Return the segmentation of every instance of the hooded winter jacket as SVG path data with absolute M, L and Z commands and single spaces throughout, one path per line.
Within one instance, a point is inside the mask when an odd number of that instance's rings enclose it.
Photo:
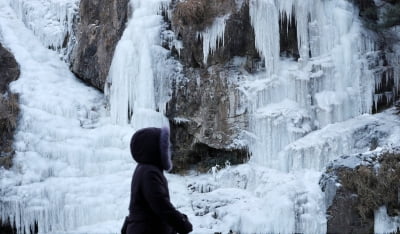
M 146 128 L 138 131 L 134 134 L 131 140 L 131 152 L 134 159 L 138 164 L 134 172 L 131 185 L 131 193 L 129 209 L 129 215 L 126 219 L 124 224 L 127 234 L 161 234 L 184 233 L 188 233 L 192 231 L 192 226 L 186 216 L 175 209 L 170 200 L 167 180 L 163 174 L 163 170 L 170 170 L 172 167 L 169 145 L 169 129 L 165 128 Z

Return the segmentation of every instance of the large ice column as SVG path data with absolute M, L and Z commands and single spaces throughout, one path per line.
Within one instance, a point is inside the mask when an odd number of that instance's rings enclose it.
M 333 1 L 311 0 L 285 0 L 281 1 L 265 0 L 251 0 L 250 5 L 250 15 L 255 34 L 256 46 L 265 62 L 265 75 L 257 74 L 244 83 L 242 88 L 246 91 L 249 101 L 250 120 L 249 127 L 252 133 L 250 147 L 254 160 L 267 166 L 282 168 L 292 168 L 281 166 L 290 162 L 279 154 L 287 145 L 314 130 L 366 113 L 371 113 L 372 109 L 375 80 L 367 57 L 375 48 L 373 41 L 368 32 L 364 31 L 358 16 L 358 9 L 349 2 L 344 0 Z M 283 16 L 288 22 L 294 19 L 297 32 L 297 40 L 300 57 L 297 62 L 279 57 L 280 48 L 279 35 L 279 21 Z
M 78 16 L 80 0 L 9 0 L 10 4 L 18 16 L 30 30 L 31 29 L 34 33 L 46 47 L 53 49 L 59 52 L 64 60 L 68 61 L 70 55 L 73 49 L 76 40 L 75 36 L 74 27 L 76 23 L 76 19 Z
M 130 19 L 121 39 L 118 44 L 114 55 L 105 89 L 106 93 L 109 97 L 110 111 L 112 120 L 116 123 L 123 124 L 130 123 L 136 130 L 143 127 L 167 125 L 168 124 L 162 112 L 165 108 L 166 99 L 163 104 L 155 100 L 159 92 L 166 93 L 159 89 L 166 89 L 169 87 L 168 82 L 169 66 L 165 66 L 164 70 L 162 64 L 165 63 L 167 54 L 161 46 L 160 34 L 163 24 L 163 18 L 161 15 L 162 8 L 168 6 L 169 0 L 132 0 L 130 3 L 133 10 L 132 16 Z M 161 84 L 156 87 L 156 84 Z

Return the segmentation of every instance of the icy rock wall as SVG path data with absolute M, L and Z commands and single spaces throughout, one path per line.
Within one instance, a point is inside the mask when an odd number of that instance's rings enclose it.
M 289 155 L 281 153 L 288 145 L 310 132 L 336 122 L 340 122 L 359 115 L 372 112 L 375 83 L 375 77 L 370 65 L 367 55 L 375 51 L 375 44 L 371 35 L 364 30 L 358 17 L 358 9 L 347 1 L 293 0 L 280 1 L 266 0 L 250 0 L 250 15 L 255 34 L 257 48 L 265 63 L 265 71 L 255 76 L 249 81 L 243 83 L 242 89 L 248 95 L 250 102 L 249 108 L 252 115 L 250 119 L 250 131 L 254 134 L 251 138 L 250 149 L 253 155 L 253 160 L 264 165 L 283 170 L 290 170 L 294 169 L 286 163 L 296 160 L 301 152 L 292 151 Z M 297 30 L 297 40 L 300 58 L 296 61 L 280 57 L 279 50 L 279 24 L 282 17 L 289 21 L 294 18 Z M 324 165 L 315 165 L 311 159 L 310 164 L 302 162 L 302 168 L 308 168 L 321 169 Z
M 377 64 L 376 69 L 374 69 L 375 77 L 375 93 L 373 97 L 374 105 L 374 111 L 377 112 L 382 110 L 382 108 L 387 107 L 393 104 L 396 99 L 398 99 L 400 91 L 400 47 L 398 42 L 394 41 L 393 43 L 387 44 L 385 45 L 386 49 L 385 52 L 377 53 L 375 57 L 375 64 Z M 395 38 L 400 38 L 400 27 L 397 26 L 390 29 L 389 33 Z
M 76 26 L 76 21 L 78 13 L 80 0 L 10 0 L 10 4 L 19 17 L 29 29 L 31 29 L 44 45 L 49 48 L 58 51 L 60 55 L 65 61 L 69 60 L 71 53 L 76 42 L 74 27 Z
M 181 42 L 177 47 L 171 47 L 171 51 L 178 50 L 175 57 L 183 64 L 182 74 L 184 78 L 175 80 L 172 85 L 172 95 L 167 107 L 167 115 L 170 120 L 175 164 L 177 169 L 187 169 L 193 167 L 202 171 L 206 171 L 217 164 L 223 165 L 227 159 L 233 164 L 246 162 L 248 158 L 248 152 L 243 129 L 247 129 L 248 116 L 246 99 L 241 91 L 237 89 L 239 81 L 247 79 L 244 72 L 247 67 L 252 67 L 253 58 L 259 59 L 254 44 L 254 33 L 250 23 L 248 4 L 244 1 L 224 0 L 219 1 L 209 0 L 190 0 L 188 1 L 181 1 L 174 6 L 172 14 L 171 25 L 173 32 Z M 201 13 L 203 8 L 207 8 L 205 12 Z
M 166 103 L 168 100 L 170 77 L 173 73 L 175 64 L 171 63 L 168 59 L 169 52 L 161 46 L 161 41 L 160 37 L 163 26 L 163 21 L 162 10 L 167 11 L 169 1 L 163 0 L 150 1 L 132 0 L 130 2 L 133 12 L 131 17 L 121 39 L 118 44 L 114 55 L 109 74 L 105 87 L 105 92 L 109 97 L 110 114 L 113 121 L 119 124 L 126 124 L 130 123 L 136 129 L 144 127 L 168 125 L 168 122 L 164 116 Z

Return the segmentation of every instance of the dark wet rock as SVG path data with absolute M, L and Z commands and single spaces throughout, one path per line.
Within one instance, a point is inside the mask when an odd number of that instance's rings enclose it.
M 248 3 L 238 4 L 233 0 L 190 0 L 178 4 L 174 9 L 172 21 L 172 28 L 178 39 L 182 40 L 183 48 L 180 52 L 180 59 L 185 66 L 196 68 L 206 68 L 210 66 L 219 64 L 222 65 L 227 62 L 235 56 L 240 56 L 245 57 L 249 60 L 249 64 L 253 64 L 252 60 L 259 61 L 259 56 L 255 47 L 254 31 L 250 23 L 249 8 Z M 230 16 L 226 23 L 223 47 L 221 43 L 213 55 L 209 54 L 207 63 L 203 64 L 203 53 L 202 40 L 197 34 L 211 26 L 215 19 L 229 14 Z M 204 7 L 190 7 L 191 5 Z
M 19 113 L 18 95 L 13 93 L 9 90 L 9 86 L 10 82 L 14 81 L 19 78 L 20 72 L 19 66 L 15 59 L 13 55 L 8 51 L 0 44 L 0 167 L 10 168 L 12 165 L 12 158 L 14 154 L 14 150 L 12 146 L 14 135 L 15 130 L 17 126 L 18 117 Z
M 20 71 L 19 66 L 16 61 L 13 55 L 3 47 L 0 42 L 0 93 L 5 94 L 3 93 L 8 92 L 9 88 L 8 90 L 9 83 L 15 80 L 19 77 Z
M 80 21 L 76 35 L 77 37 L 77 43 L 71 57 L 71 70 L 81 79 L 102 91 L 109 71 L 116 46 L 123 33 L 127 21 L 128 11 L 128 0 L 112 0 L 108 1 L 92 0 L 81 0 L 79 13 L 80 17 Z
M 206 171 L 217 164 L 222 165 L 227 161 L 233 164 L 238 164 L 247 161 L 248 157 L 248 152 L 244 145 L 237 141 L 241 138 L 241 129 L 245 129 L 247 125 L 247 114 L 244 103 L 240 101 L 244 99 L 236 88 L 234 82 L 228 81 L 233 74 L 227 74 L 226 70 L 218 66 L 213 66 L 207 71 L 200 69 L 184 69 L 187 79 L 179 81 L 173 85 L 172 100 L 168 103 L 167 114 L 170 120 L 171 132 L 171 140 L 174 147 L 174 163 L 177 170 L 194 168 L 202 171 Z

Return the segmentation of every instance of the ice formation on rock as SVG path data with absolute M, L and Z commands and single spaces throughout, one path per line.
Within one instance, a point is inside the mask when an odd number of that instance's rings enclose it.
M 0 169 L 0 220 L 9 221 L 16 226 L 18 233 L 32 233 L 36 223 L 40 233 L 71 232 L 82 226 L 106 222 L 120 224 L 120 220 L 124 217 L 128 203 L 129 183 L 133 165 L 129 155 L 128 145 L 132 129 L 113 126 L 105 115 L 104 100 L 100 93 L 78 81 L 69 70 L 67 65 L 59 59 L 59 54 L 44 47 L 38 39 L 24 25 L 5 1 L 0 1 L 0 25 L 1 43 L 12 51 L 21 67 L 21 75 L 18 81 L 12 83 L 11 89 L 20 95 L 21 116 L 15 137 L 15 150 L 14 167 L 9 170 Z M 94 232 L 112 232 L 112 229 L 103 227 L 91 230 Z
M 256 46 L 265 62 L 266 75 L 256 75 L 252 82 L 245 82 L 242 88 L 248 93 L 252 115 L 250 122 L 250 130 L 256 135 L 250 146 L 254 160 L 266 166 L 284 170 L 292 168 L 287 165 L 292 159 L 280 156 L 286 146 L 310 132 L 336 122 L 340 122 L 359 115 L 372 112 L 375 79 L 373 71 L 369 70 L 367 54 L 373 53 L 375 49 L 373 41 L 363 29 L 358 18 L 358 9 L 348 1 L 292 0 L 283 1 L 265 0 L 250 0 L 250 15 L 256 38 Z M 291 20 L 293 16 L 297 30 L 297 40 L 300 57 L 297 62 L 280 57 L 279 50 L 279 20 L 286 17 L 287 21 Z M 311 165 L 303 165 L 307 168 L 321 169 L 324 165 L 315 166 Z M 297 157 L 302 152 L 293 152 L 289 157 Z
M 63 59 L 68 60 L 74 46 L 75 38 L 74 26 L 76 26 L 76 20 L 78 16 L 79 6 L 79 0 L 11 0 L 10 4 L 18 16 L 28 28 L 32 30 L 36 36 L 40 38 L 40 40 L 45 46 L 50 48 L 59 52 Z
M 216 18 L 211 26 L 206 28 L 204 31 L 198 33 L 198 37 L 202 40 L 203 44 L 203 63 L 206 64 L 208 59 L 209 54 L 214 54 L 215 50 L 222 44 L 223 47 L 224 45 L 224 37 L 226 22 L 230 15 L 229 14 L 224 16 Z
M 129 3 L 132 5 L 133 12 L 126 29 L 116 48 L 105 89 L 106 94 L 109 96 L 111 118 L 115 123 L 122 124 L 130 123 L 136 130 L 143 127 L 169 125 L 164 116 L 165 106 L 167 101 L 169 85 L 169 74 L 171 74 L 171 65 L 166 64 L 167 58 L 167 51 L 161 47 L 161 41 L 160 36 L 163 23 L 162 10 L 168 7 L 169 0 L 157 0 L 149 1 L 133 0 Z M 160 100 L 155 100 L 158 93 Z

